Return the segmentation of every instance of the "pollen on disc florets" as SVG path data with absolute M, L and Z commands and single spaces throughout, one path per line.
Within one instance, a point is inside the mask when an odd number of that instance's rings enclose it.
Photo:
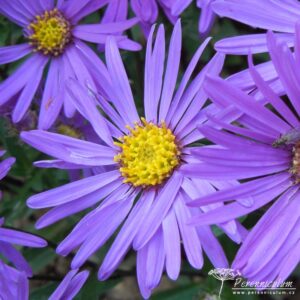
M 171 130 L 167 128 L 164 122 L 159 126 L 147 121 L 143 118 L 141 123 L 136 123 L 133 128 L 129 126 L 127 127 L 131 133 L 120 138 L 120 142 L 114 143 L 121 148 L 121 152 L 113 159 L 120 164 L 120 171 L 123 177 L 125 183 L 130 183 L 134 186 L 154 186 L 163 182 L 172 172 L 179 163 L 180 159 L 180 152 L 176 143 L 176 139 Z
M 30 41 L 29 43 L 34 47 L 36 51 L 41 51 L 43 54 L 57 56 L 61 54 L 64 50 L 66 46 L 71 40 L 71 26 L 70 24 L 59 10 L 54 9 L 50 11 L 47 11 L 43 14 L 36 17 L 34 21 L 29 24 L 28 28 L 30 31 L 29 39 Z

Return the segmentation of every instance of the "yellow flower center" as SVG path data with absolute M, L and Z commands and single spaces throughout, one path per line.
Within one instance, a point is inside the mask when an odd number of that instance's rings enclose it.
M 37 16 L 35 20 L 28 26 L 29 30 L 33 33 L 29 36 L 30 44 L 35 47 L 36 51 L 40 51 L 46 55 L 50 54 L 51 55 L 57 56 L 63 52 L 66 46 L 71 40 L 71 27 L 69 22 L 65 18 L 61 12 L 56 9 L 50 11 L 46 11 L 43 15 Z
M 130 183 L 134 186 L 154 186 L 163 182 L 171 173 L 179 163 L 180 159 L 179 157 L 180 153 L 178 146 L 176 144 L 175 137 L 169 128 L 167 128 L 164 122 L 159 126 L 152 123 L 148 123 L 143 117 L 141 124 L 136 123 L 134 128 L 126 127 L 130 130 L 130 134 L 126 135 L 121 138 L 121 142 L 114 143 L 121 148 L 121 152 L 113 159 L 120 164 L 120 171 L 123 177 L 125 183 Z

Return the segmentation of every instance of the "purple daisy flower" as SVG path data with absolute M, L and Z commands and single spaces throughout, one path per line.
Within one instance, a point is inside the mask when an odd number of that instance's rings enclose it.
M 15 266 L 14 267 L 7 265 L 4 261 L 0 259 L 0 299 L 16 299 L 27 300 L 29 296 L 29 286 L 28 277 L 32 277 L 32 272 L 31 268 L 22 255 L 12 244 L 21 246 L 41 248 L 47 245 L 46 241 L 33 235 L 15 230 L 3 228 L 4 219 L 0 218 L 0 254 Z
M 252 281 L 277 281 L 277 284 L 283 282 L 300 262 L 300 192 L 299 188 L 300 178 L 300 124 L 299 120 L 300 110 L 299 98 L 300 94 L 300 80 L 299 71 L 295 66 L 299 65 L 300 52 L 298 46 L 293 54 L 287 44 L 277 39 L 275 34 L 269 32 L 267 36 L 268 50 L 279 77 L 289 99 L 289 103 L 280 98 L 260 75 L 253 65 L 251 56 L 249 56 L 249 68 L 261 97 L 256 97 L 248 95 L 231 84 L 219 78 L 208 77 L 205 87 L 205 91 L 219 108 L 226 108 L 240 111 L 240 116 L 235 124 L 226 124 L 214 116 L 210 118 L 211 122 L 223 129 L 218 130 L 208 126 L 199 127 L 200 132 L 217 145 L 204 147 L 193 151 L 203 163 L 183 166 L 182 170 L 185 175 L 197 178 L 211 178 L 215 180 L 244 180 L 241 185 L 233 187 L 193 200 L 189 205 L 194 207 L 231 201 L 232 202 L 205 214 L 194 217 L 190 223 L 197 226 L 223 222 L 246 215 L 275 200 L 273 204 L 254 227 L 242 245 L 233 263 L 234 268 L 240 270 L 245 277 Z
M 67 274 L 63 280 L 59 285 L 57 288 L 49 298 L 49 300 L 72 300 L 78 293 L 86 281 L 89 275 L 89 271 L 83 271 L 78 273 L 77 274 L 78 270 L 72 270 Z
M 136 18 L 126 21 L 98 24 L 78 24 L 81 19 L 105 5 L 108 0 L 85 0 L 81 1 L 71 0 L 66 1 L 62 0 L 55 1 L 51 0 L 32 0 L 28 1 L 14 0 L 10 1 L 0 0 L 0 13 L 23 28 L 24 36 L 28 41 L 23 44 L 4 47 L 0 47 L 0 64 L 6 64 L 20 59 L 29 55 L 27 59 L 11 76 L 0 85 L 0 91 L 1 95 L 0 106 L 6 104 L 11 101 L 15 102 L 12 114 L 13 122 L 17 123 L 23 118 L 41 84 L 45 68 L 49 63 L 49 69 L 41 98 L 38 128 L 47 129 L 54 123 L 63 106 L 66 117 L 73 117 L 75 109 L 66 93 L 65 84 L 66 79 L 75 77 L 81 82 L 95 88 L 95 80 L 93 68 L 103 68 L 103 64 L 96 54 L 82 41 L 104 44 L 108 36 L 114 35 L 120 48 L 131 50 L 139 50 L 140 46 L 126 37 L 117 33 L 128 29 L 137 22 Z
M 173 281 L 179 276 L 181 260 L 181 240 L 190 265 L 197 269 L 203 268 L 202 248 L 216 267 L 227 267 L 227 260 L 221 247 L 209 226 L 195 228 L 186 224 L 187 220 L 195 214 L 215 208 L 215 205 L 198 208 L 188 208 L 185 204 L 193 198 L 215 191 L 215 183 L 220 189 L 237 182 L 220 182 L 192 179 L 188 176 L 181 176 L 180 168 L 193 162 L 195 158 L 191 153 L 192 145 L 202 138 L 194 125 L 206 121 L 206 112 L 215 112 L 214 106 L 205 106 L 207 97 L 203 89 L 203 80 L 207 74 L 218 75 L 224 62 L 223 54 L 216 54 L 203 70 L 192 80 L 192 74 L 209 40 L 208 38 L 199 48 L 192 59 L 176 91 L 175 88 L 179 69 L 181 48 L 181 26 L 179 21 L 175 26 L 171 39 L 167 61 L 164 69 L 165 51 L 165 38 L 163 25 L 159 27 L 154 45 L 152 43 L 155 26 L 151 30 L 147 44 L 144 88 L 144 106 L 145 118 L 139 118 L 128 79 L 114 38 L 107 41 L 105 54 L 109 76 L 102 78 L 108 99 L 97 94 L 102 111 L 106 117 L 101 116 L 95 104 L 95 93 L 72 79 L 69 83 L 69 91 L 77 109 L 90 123 L 105 144 L 84 141 L 49 132 L 38 130 L 21 133 L 22 139 L 35 148 L 55 158 L 55 160 L 41 163 L 51 167 L 64 169 L 87 168 L 98 168 L 98 174 L 68 184 L 30 197 L 27 204 L 34 209 L 51 208 L 36 224 L 37 228 L 42 228 L 94 205 L 94 209 L 83 218 L 57 248 L 57 253 L 65 255 L 78 248 L 71 265 L 72 269 L 77 269 L 108 240 L 121 224 L 123 224 L 103 262 L 98 274 L 99 280 L 105 280 L 114 272 L 132 246 L 137 252 L 137 275 L 142 297 L 149 298 L 152 289 L 158 285 L 164 269 Z M 248 232 L 237 222 L 230 221 L 218 225 L 236 242 L 240 242 Z
M 300 18 L 300 3 L 296 0 L 263 0 L 265 1 L 257 0 L 215 0 L 211 5 L 213 11 L 218 15 L 222 17 L 227 17 L 256 28 L 275 31 L 278 40 L 286 43 L 290 46 L 294 45 L 295 30 L 296 25 Z M 224 39 L 216 43 L 215 46 L 216 50 L 228 54 L 243 54 L 247 55 L 250 51 L 253 53 L 267 52 L 267 48 L 266 33 L 256 34 L 238 36 Z

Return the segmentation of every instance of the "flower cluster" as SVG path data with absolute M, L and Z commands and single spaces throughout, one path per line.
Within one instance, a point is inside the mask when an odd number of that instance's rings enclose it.
M 0 114 L 10 117 L 13 124 L 28 118 L 30 109 L 39 113 L 36 129 L 20 132 L 20 140 L 50 158 L 33 162 L 37 168 L 66 170 L 70 175 L 68 183 L 30 196 L 25 204 L 33 210 L 44 209 L 44 215 L 34 215 L 36 229 L 42 229 L 79 213 L 81 217 L 62 240 L 59 234 L 52 245 L 58 255 L 70 257 L 70 269 L 49 298 L 53 300 L 73 299 L 89 279 L 91 265 L 97 267 L 99 281 L 108 280 L 130 253 L 135 253 L 137 281 L 142 296 L 147 299 L 159 284 L 164 273 L 172 280 L 178 279 L 183 261 L 199 271 L 204 265 L 204 252 L 215 269 L 208 274 L 229 271 L 254 282 L 266 281 L 275 282 L 273 289 L 289 277 L 300 261 L 300 75 L 299 71 L 300 59 L 300 4 L 294 0 L 196 0 L 27 0 L 0 0 L 0 13 L 22 28 L 22 44 L 0 47 L 0 65 L 12 63 L 22 59 L 21 65 L 0 84 Z M 29 233 L 2 226 L 5 220 L 0 218 L 0 299 L 29 299 L 29 278 L 35 276 L 23 255 L 13 245 L 41 248 L 47 246 L 46 240 Z M 199 63 L 211 40 L 208 36 L 216 14 L 268 31 L 263 33 L 226 38 L 215 44 L 216 53 L 200 68 Z M 184 50 L 181 17 L 189 5 L 199 8 L 201 15 L 198 27 L 199 46 L 189 61 Z M 140 51 L 145 39 L 145 57 L 142 100 L 137 96 L 140 86 L 129 78 L 130 73 L 126 71 L 120 51 Z M 248 68 L 225 78 L 221 77 L 226 54 L 248 55 Z M 239 248 L 233 261 L 229 263 L 216 232 L 237 244 Z M 166 39 L 166 25 L 155 25 L 161 9 L 172 25 L 171 37 Z M 0 162 L 0 181 L 5 177 L 16 160 L 11 157 Z M 260 216 L 253 225 L 244 227 L 239 218 L 255 212 Z M 253 53 L 269 52 L 270 60 L 254 66 Z M 109 245 L 99 266 L 89 259 L 105 245 Z M 135 41 L 136 29 L 142 34 L 140 43 Z M 124 33 L 134 27 L 129 36 Z

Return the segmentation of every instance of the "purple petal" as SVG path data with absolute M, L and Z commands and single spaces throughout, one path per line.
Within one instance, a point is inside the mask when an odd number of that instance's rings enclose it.
M 171 103 L 176 84 L 179 69 L 181 53 L 182 40 L 182 36 L 181 23 L 179 19 L 174 27 L 171 38 L 170 43 L 167 62 L 166 71 L 164 78 L 163 88 L 160 102 L 159 117 L 159 121 L 165 120 L 168 111 Z
M 0 64 L 4 64 L 15 61 L 22 58 L 30 53 L 31 51 L 32 50 L 30 45 L 28 44 L 19 44 L 21 45 L 12 46 L 0 47 Z
M 42 208 L 51 207 L 70 202 L 77 199 L 81 197 L 89 194 L 103 187 L 119 177 L 120 175 L 118 171 L 113 171 L 93 176 L 76 181 L 65 185 L 30 197 L 27 201 L 28 206 L 32 208 Z
M 166 259 L 166 270 L 168 275 L 170 279 L 175 280 L 178 278 L 180 270 L 181 260 L 181 251 L 180 236 L 177 222 L 175 214 L 172 208 L 164 219 L 162 225 L 163 230 L 164 244 Z
M 18 245 L 41 248 L 46 246 L 47 242 L 41 238 L 34 236 L 34 235 L 10 229 L 2 228 L 0 228 L 0 241 L 1 241 Z
M 150 212 L 144 221 L 143 227 L 140 230 L 134 240 L 133 245 L 133 249 L 139 249 L 143 247 L 150 239 L 156 231 L 161 224 L 165 216 L 167 215 L 168 211 L 172 205 L 182 182 L 182 176 L 175 172 L 168 180 L 157 196 L 157 197 Z
M 71 215 L 81 211 L 92 206 L 108 196 L 112 191 L 116 191 L 120 192 L 120 188 L 123 184 L 122 185 L 122 180 L 118 179 L 85 196 L 83 196 L 77 199 L 58 206 L 50 210 L 39 219 L 36 224 L 36 228 L 39 229 L 43 228 L 52 224 Z
M 216 0 L 212 5 L 213 11 L 219 15 L 223 17 L 227 17 L 249 25 L 255 27 L 277 31 L 284 32 L 294 32 L 294 27 L 296 23 L 300 16 L 299 12 L 299 5 L 293 5 L 294 9 L 293 12 L 280 6 L 272 3 L 275 1 L 256 1 L 254 6 L 252 0 L 243 0 L 242 2 L 238 0 Z
M 268 50 L 266 36 L 266 34 L 251 34 L 249 35 L 245 35 L 228 38 L 223 39 L 219 41 L 215 44 L 215 49 L 220 52 L 228 54 L 241 55 L 246 55 L 250 53 L 260 53 L 267 52 Z M 292 34 L 276 33 L 277 40 L 281 42 L 287 43 L 290 48 L 294 45 L 294 35 Z
M 165 34 L 163 25 L 160 25 L 157 34 L 153 51 L 152 50 L 152 34 L 148 40 L 147 45 L 146 60 L 145 64 L 144 97 L 144 102 L 145 118 L 154 122 L 157 122 L 157 113 L 159 101 L 161 93 L 163 74 L 164 69 L 165 51 Z
M 197 269 L 201 269 L 203 265 L 203 261 L 202 250 L 199 238 L 195 227 L 187 225 L 187 221 L 191 218 L 191 214 L 190 209 L 186 207 L 185 202 L 182 194 L 175 200 L 174 207 L 181 235 L 183 242 L 183 244 L 187 258 L 189 262 L 193 267 Z
M 86 141 L 55 133 L 39 130 L 33 130 L 28 132 L 22 132 L 21 137 L 25 142 L 39 150 L 45 153 L 54 157 L 71 163 L 88 166 L 113 165 L 116 163 L 113 160 L 114 155 L 116 154 L 114 150 L 108 147 L 104 146 L 91 142 Z
M 149 191 L 142 196 L 134 207 L 123 226 L 111 247 L 109 251 L 105 257 L 100 269 L 99 268 L 98 277 L 101 280 L 106 280 L 117 267 L 123 258 L 127 251 L 141 225 L 144 216 L 148 214 L 154 198 L 155 194 L 153 191 Z

